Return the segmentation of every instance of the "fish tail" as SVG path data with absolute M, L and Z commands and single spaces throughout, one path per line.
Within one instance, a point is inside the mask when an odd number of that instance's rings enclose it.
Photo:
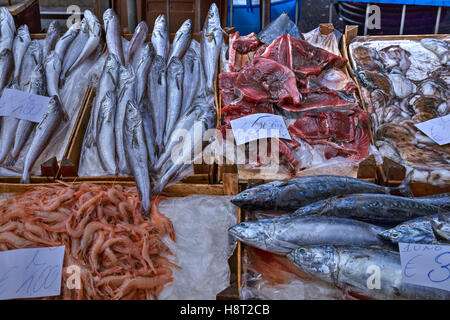
M 25 184 L 29 184 L 30 182 L 30 176 L 29 174 L 24 172 L 20 181 L 20 183 Z
M 412 197 L 414 196 L 411 189 L 410 184 L 411 183 L 412 171 L 408 173 L 402 182 L 399 186 L 394 188 L 390 188 L 389 192 L 390 190 L 391 194 L 393 190 L 395 192 L 399 192 L 403 195 L 408 197 Z

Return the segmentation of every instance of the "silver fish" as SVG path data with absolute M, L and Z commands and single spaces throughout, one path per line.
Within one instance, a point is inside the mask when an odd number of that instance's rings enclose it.
M 158 153 L 161 154 L 163 149 L 164 130 L 167 111 L 166 94 L 167 83 L 166 82 L 166 65 L 164 57 L 157 55 L 154 59 L 148 77 L 147 89 L 151 105 L 151 108 L 154 122 L 156 143 L 158 147 Z
M 135 101 L 136 93 L 135 94 L 136 82 L 136 78 L 133 70 L 131 66 L 128 68 L 121 66 L 120 71 L 120 91 L 119 95 L 115 121 L 115 137 L 116 149 L 118 160 L 118 166 L 120 174 L 124 174 L 125 175 L 130 173 L 130 169 L 126 157 L 124 136 L 125 132 L 125 124 L 126 112 L 129 101 Z
M 449 52 L 450 48 L 450 46 L 446 41 L 435 39 L 429 38 L 425 38 L 421 40 L 420 41 L 421 45 L 434 53 L 439 57 L 441 57 Z
M 61 27 L 57 21 L 53 20 L 50 24 L 47 31 L 46 36 L 43 43 L 43 59 L 45 59 L 49 53 L 53 50 L 54 50 L 56 44 L 61 34 Z
M 87 20 L 88 30 L 89 35 L 84 47 L 79 55 L 76 60 L 69 69 L 68 72 L 69 74 L 71 72 L 85 61 L 97 48 L 100 42 L 101 37 L 102 33 L 102 27 L 98 20 L 96 16 L 92 14 L 89 10 L 85 10 L 85 16 Z
M 182 106 L 180 116 L 184 115 L 192 106 L 192 102 L 193 102 L 199 89 L 200 74 L 203 72 L 201 65 L 201 58 L 197 54 L 195 50 L 189 48 L 183 58 L 184 73 L 183 82 L 183 93 Z
M 13 145 L 16 132 L 18 124 L 20 119 L 12 117 L 3 116 L 1 119 L 0 140 L 1 141 L 0 152 L 0 163 L 3 163 Z M 18 90 L 18 85 L 14 82 L 11 87 L 12 88 Z
M 312 217 L 291 217 L 285 218 L 265 219 L 243 222 L 229 229 L 229 233 L 246 244 L 267 251 L 279 254 L 285 254 L 299 247 L 309 245 L 325 245 L 329 244 L 344 245 L 362 245 L 370 246 L 374 245 L 383 246 L 383 241 L 378 238 L 377 234 L 385 229 L 373 225 L 351 219 L 331 217 L 314 216 Z
M 300 270 L 314 277 L 316 277 L 340 288 L 348 288 L 351 294 L 377 299 L 431 299 L 436 300 L 441 299 L 446 300 L 450 299 L 450 291 L 415 285 L 407 283 L 402 280 L 402 270 L 399 253 L 384 249 L 378 249 L 355 246 L 341 246 L 325 245 L 323 246 L 303 246 L 288 254 L 288 258 L 293 261 Z M 372 289 L 367 285 L 370 274 L 367 271 L 374 266 L 378 266 L 381 270 L 381 285 L 379 289 Z
M 148 155 L 149 167 L 152 171 L 157 161 L 157 150 L 155 144 L 154 126 L 151 112 L 149 109 L 150 105 L 147 99 L 143 102 L 140 106 L 139 110 L 140 109 L 143 125 L 146 141 Z
M 36 66 L 41 63 L 42 59 L 42 49 L 37 40 L 32 40 L 28 47 L 22 60 L 19 78 L 19 86 L 20 90 L 28 91 L 27 88 L 30 82 L 31 75 Z
M 13 55 L 10 49 L 5 49 L 0 52 L 0 92 L 2 91 L 4 87 L 8 84 L 13 68 Z
M 21 183 L 30 183 L 30 172 L 36 160 L 45 148 L 49 139 L 52 135 L 60 123 L 62 119 L 63 113 L 60 105 L 55 97 L 53 97 L 50 102 L 46 112 L 43 118 L 40 123 L 36 127 L 35 134 L 33 140 L 27 153 L 25 158 L 23 172 L 22 176 Z
M 64 110 L 62 104 L 62 100 L 59 94 L 59 85 L 58 87 L 60 73 L 61 73 L 62 64 L 61 60 L 56 52 L 50 52 L 45 61 L 45 75 L 48 95 L 51 97 L 56 96 L 63 110 Z M 67 120 L 68 117 L 66 112 L 64 111 L 64 116 Z
M 155 50 L 156 55 L 158 55 L 164 58 L 164 63 L 166 63 L 168 57 L 170 46 L 168 28 L 165 15 L 161 14 L 156 18 L 151 38 L 151 41 Z
M 15 33 L 16 32 L 14 20 L 12 16 L 7 7 L 2 6 L 0 9 L 0 52 L 6 49 L 12 50 Z
M 221 72 L 230 72 L 229 62 L 229 58 L 227 56 L 229 48 L 227 44 L 225 42 L 222 46 L 221 53 L 220 52 L 221 68 Z
M 67 30 L 63 36 L 59 38 L 55 46 L 54 50 L 58 55 L 63 62 L 65 54 L 72 41 L 76 38 L 80 30 L 80 23 L 75 23 L 77 24 L 74 24 Z
M 87 19 L 83 18 L 80 25 L 80 30 L 75 38 L 70 44 L 63 59 L 62 68 L 60 79 L 63 80 L 67 77 L 70 69 L 80 56 L 89 38 L 89 27 Z
M 116 97 L 114 92 L 108 91 L 100 103 L 97 128 L 98 131 L 97 146 L 100 161 L 105 171 L 109 174 L 118 175 L 118 169 L 116 159 L 114 123 L 115 123 L 116 103 Z
M 192 23 L 191 19 L 187 19 L 182 25 L 176 33 L 172 44 L 172 48 L 169 56 L 168 63 L 170 64 L 172 57 L 177 57 L 180 59 L 182 59 L 187 49 L 189 48 L 192 37 Z
M 128 50 L 126 58 L 126 63 L 127 65 L 132 62 L 134 56 L 138 51 L 139 48 L 142 47 L 147 36 L 148 30 L 148 26 L 146 22 L 145 21 L 141 21 L 136 27 L 132 38 L 129 43 Z
M 108 48 L 108 51 L 116 55 L 118 58 L 121 65 L 124 65 L 124 57 L 122 44 L 120 23 L 117 15 L 113 9 L 107 9 L 103 15 L 104 25 L 106 33 L 106 40 Z
M 14 67 L 14 74 L 13 79 L 18 80 L 20 72 L 21 63 L 29 44 L 31 43 L 31 39 L 28 27 L 27 25 L 23 25 L 18 28 L 16 36 L 13 43 L 13 45 Z
M 137 103 L 141 104 L 144 98 L 147 88 L 147 82 L 149 70 L 151 66 L 153 59 L 154 52 L 152 44 L 150 42 L 146 44 L 141 48 L 138 53 L 139 57 L 139 61 L 137 62 L 135 67 L 133 67 L 136 72 L 136 99 Z
M 165 129 L 164 138 L 164 142 L 166 145 L 180 114 L 182 105 L 182 98 L 183 80 L 184 72 L 183 65 L 179 58 L 175 56 L 172 59 L 169 64 L 167 74 L 167 108 Z
M 137 188 L 141 199 L 141 210 L 145 216 L 150 216 L 150 203 L 151 191 L 150 178 L 148 170 L 148 158 L 141 115 L 134 102 L 129 101 L 126 113 L 125 126 L 125 132 L 126 152 L 127 158 L 136 181 Z
M 213 3 L 210 8 L 202 31 L 201 42 L 201 55 L 206 78 L 206 86 L 208 93 L 214 93 L 214 83 L 217 73 L 218 60 L 221 50 L 222 45 L 224 42 L 223 37 L 223 33 L 220 22 L 220 18 L 218 9 L 215 3 Z

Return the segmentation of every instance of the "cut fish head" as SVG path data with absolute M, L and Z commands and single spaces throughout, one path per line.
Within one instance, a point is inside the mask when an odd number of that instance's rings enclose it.
M 402 242 L 403 243 L 431 243 L 436 241 L 435 237 L 430 225 L 426 218 L 419 218 L 412 221 L 402 224 L 390 229 L 381 232 L 377 235 L 383 239 L 391 242 L 395 244 Z
M 270 246 L 268 239 L 268 233 L 266 229 L 272 227 L 273 230 L 273 225 L 268 223 L 264 223 L 260 221 L 250 221 L 241 223 L 230 228 L 228 231 L 232 236 L 241 241 L 247 244 L 264 250 L 269 250 Z
M 257 208 L 272 207 L 276 207 L 277 197 L 278 196 L 276 187 L 270 184 L 263 185 L 251 188 L 242 192 L 231 199 L 232 203 L 242 208 L 249 208 L 253 207 Z

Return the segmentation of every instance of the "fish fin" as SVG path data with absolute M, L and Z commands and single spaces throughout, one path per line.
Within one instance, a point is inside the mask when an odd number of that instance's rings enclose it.
M 399 186 L 394 188 L 390 188 L 390 192 L 394 191 L 395 192 L 399 192 L 403 195 L 408 197 L 412 197 L 414 196 L 410 187 L 411 179 L 413 172 L 411 171 L 412 172 L 408 173 L 402 182 Z

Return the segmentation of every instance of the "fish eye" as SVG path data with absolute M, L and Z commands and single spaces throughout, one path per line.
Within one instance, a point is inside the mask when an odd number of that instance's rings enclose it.
M 395 232 L 392 232 L 391 235 L 392 239 L 393 237 L 394 239 L 399 237 L 399 233 Z
M 300 248 L 298 249 L 299 253 L 304 254 L 308 251 L 304 248 Z
M 246 197 L 250 194 L 246 193 L 243 193 L 241 195 L 244 197 Z
M 400 228 L 398 229 L 405 230 L 407 226 L 406 225 L 402 225 L 398 227 Z

